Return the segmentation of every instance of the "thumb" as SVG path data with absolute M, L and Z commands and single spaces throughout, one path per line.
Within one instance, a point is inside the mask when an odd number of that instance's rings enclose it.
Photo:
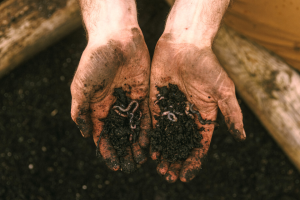
M 237 140 L 242 141 L 246 139 L 246 134 L 244 129 L 242 112 L 235 96 L 235 94 L 232 94 L 218 101 L 218 105 L 223 115 L 224 115 L 225 121 L 230 132 Z
M 75 87 L 73 83 L 72 83 L 71 87 L 72 101 L 71 112 L 71 116 L 73 120 L 77 125 L 80 130 L 83 137 L 88 137 L 92 135 L 93 128 L 90 113 L 89 99 L 84 93 L 81 89 Z

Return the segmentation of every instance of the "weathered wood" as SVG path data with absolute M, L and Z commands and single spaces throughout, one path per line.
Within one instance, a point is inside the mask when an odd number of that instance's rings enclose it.
M 214 43 L 214 51 L 224 69 L 225 69 L 234 82 L 237 90 L 244 100 L 260 120 L 265 127 L 285 152 L 298 169 L 300 171 L 300 81 L 300 77 L 298 73 L 279 58 L 272 54 L 262 47 L 242 37 L 229 27 L 222 26 L 219 31 Z
M 60 39 L 70 33 L 77 28 L 81 26 L 81 21 L 79 5 L 76 0 L 49 1 L 50 3 L 43 5 L 42 1 L 22 0 L 8 0 L 0 4 L 0 78 L 21 63 Z
M 221 64 L 231 78 L 234 82 L 237 90 L 244 100 L 256 115 L 261 122 L 294 164 L 300 171 L 300 74 L 275 55 L 272 54 L 262 47 L 244 38 L 229 27 L 223 25 L 218 32 L 214 42 L 213 49 Z M 166 0 L 171 6 L 174 0 Z

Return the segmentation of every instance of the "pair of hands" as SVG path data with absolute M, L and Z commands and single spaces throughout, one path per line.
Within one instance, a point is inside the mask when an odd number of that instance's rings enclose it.
M 197 41 L 182 39 L 183 35 L 177 35 L 165 30 L 157 44 L 151 66 L 149 53 L 142 33 L 137 23 L 133 26 L 115 28 L 109 32 L 90 37 L 88 44 L 83 53 L 71 86 L 72 100 L 71 116 L 84 137 L 92 136 L 96 145 L 104 125 L 101 119 L 105 118 L 116 99 L 113 95 L 114 88 L 120 87 L 129 92 L 131 99 L 141 100 L 140 108 L 143 114 L 141 121 L 141 130 L 138 141 L 128 148 L 128 155 L 120 160 L 108 138 L 103 136 L 100 141 L 99 150 L 108 167 L 114 171 L 121 170 L 131 172 L 138 163 L 142 165 L 147 159 L 144 149 L 149 148 L 149 139 L 146 131 L 155 126 L 156 122 L 153 115 L 159 115 L 160 111 L 158 105 L 153 105 L 158 93 L 156 86 L 160 87 L 174 84 L 185 94 L 189 102 L 195 105 L 194 109 L 198 110 L 203 118 L 209 120 L 216 120 L 218 107 L 223 114 L 227 125 L 230 131 L 237 139 L 242 140 L 246 137 L 244 132 L 241 111 L 235 96 L 234 84 L 220 65 L 211 49 L 211 45 L 197 45 Z M 213 124 L 201 125 L 195 116 L 195 121 L 199 129 L 204 127 L 202 142 L 203 148 L 194 148 L 185 162 L 169 163 L 160 158 L 160 153 L 151 151 L 150 146 L 150 155 L 153 160 L 161 160 L 157 167 L 157 172 L 165 177 L 168 182 L 175 182 L 178 178 L 185 183 L 195 177 L 209 148 L 214 128 Z

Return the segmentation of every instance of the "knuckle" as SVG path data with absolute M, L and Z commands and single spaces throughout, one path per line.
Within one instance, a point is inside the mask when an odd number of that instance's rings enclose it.
M 71 94 L 73 97 L 76 92 L 76 87 L 74 81 L 75 80 L 73 80 L 70 87 Z
M 235 89 L 235 85 L 231 78 L 228 77 L 228 87 L 232 89 L 234 93 Z
M 227 76 L 226 80 L 223 81 L 223 83 L 215 88 L 217 95 L 218 93 L 219 99 L 227 99 L 229 97 L 235 96 L 235 85 L 233 81 L 228 77 Z

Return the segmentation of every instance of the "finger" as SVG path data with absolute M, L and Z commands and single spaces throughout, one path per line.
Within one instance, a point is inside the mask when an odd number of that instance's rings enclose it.
M 174 163 L 170 164 L 169 168 L 165 176 L 165 178 L 169 183 L 173 183 L 178 179 L 181 167 L 182 167 L 182 161 L 177 161 Z
M 199 148 L 194 148 L 191 152 L 189 156 L 186 161 L 184 161 L 182 168 L 180 172 L 180 180 L 183 182 L 188 182 L 192 180 L 197 174 L 201 168 L 202 163 L 204 159 L 207 154 L 210 144 L 213 132 L 213 128 L 209 127 L 212 125 L 207 125 L 203 126 L 204 130 L 199 134 L 202 134 L 203 140 L 202 138 L 201 143 L 203 147 Z
M 102 49 L 100 49 L 95 52 L 92 50 L 87 48 L 83 53 L 81 58 L 73 80 L 71 86 L 72 102 L 71 115 L 73 120 L 78 126 L 83 136 L 87 137 L 91 135 L 93 130 L 91 118 L 90 113 L 90 101 L 94 96 L 96 90 L 100 93 L 113 79 L 115 75 L 116 69 L 119 65 L 112 63 L 109 68 L 102 66 L 106 66 L 108 61 L 112 61 L 115 62 L 114 56 L 108 53 Z M 116 53 L 115 49 L 111 49 L 113 55 Z M 100 102 L 100 100 L 97 101 Z
M 157 128 L 155 127 L 158 122 L 155 118 L 155 116 L 159 116 L 160 110 L 160 109 L 157 103 L 155 103 L 157 99 L 156 96 L 159 92 L 158 93 L 156 86 L 155 88 L 154 84 L 152 85 L 151 86 L 150 93 L 149 104 L 150 111 L 151 113 L 152 127 L 153 129 Z M 150 144 L 150 155 L 152 159 L 152 160 L 156 160 L 160 157 L 160 153 L 159 152 L 154 150 L 152 146 Z
M 127 147 L 126 148 L 127 155 L 121 158 L 120 157 L 120 162 L 122 171 L 129 174 L 130 173 L 134 172 L 136 170 L 136 166 L 133 158 L 132 152 L 130 147 L 129 146 Z
M 71 116 L 73 120 L 77 125 L 83 137 L 88 137 L 92 135 L 93 127 L 92 128 L 92 123 L 90 115 L 90 109 L 89 104 L 91 95 L 93 95 L 92 92 L 88 86 L 86 82 L 86 79 L 81 76 L 83 74 L 81 69 L 83 65 L 84 64 L 79 64 L 78 68 L 76 72 L 73 80 L 71 86 L 72 103 L 71 110 Z M 79 63 L 84 63 L 82 58 Z M 81 57 L 84 58 L 86 57 L 84 56 Z
M 168 161 L 167 161 L 162 158 L 160 163 L 158 164 L 157 169 L 158 174 L 163 175 L 165 175 L 167 172 L 169 168 L 169 164 L 170 165 Z
M 133 157 L 136 163 L 141 164 L 145 163 L 147 160 L 147 158 L 145 154 L 138 143 L 137 141 L 136 143 L 132 144 L 132 147 Z
M 141 125 L 140 124 L 141 130 L 139 138 L 139 143 L 142 148 L 147 148 L 149 146 L 149 142 L 148 131 L 150 130 L 151 126 L 151 122 L 150 113 L 149 109 L 148 104 L 149 101 L 147 97 L 146 98 L 143 102 L 141 102 L 140 108 L 142 112 Z
M 88 137 L 92 135 L 93 127 L 93 126 L 90 114 L 90 98 L 94 93 L 86 83 L 85 79 L 79 81 L 80 79 L 75 75 L 71 85 L 72 104 L 71 109 L 71 116 L 73 120 L 77 125 L 83 137 Z M 79 70 L 77 70 L 76 74 L 80 74 Z
M 152 159 L 152 160 L 156 160 L 159 159 L 160 155 L 160 152 L 156 151 L 154 151 L 152 145 L 150 145 L 150 155 Z
M 74 92 L 72 92 L 72 101 L 71 112 L 71 116 L 73 120 L 77 125 L 83 137 L 88 137 L 92 135 L 93 127 L 92 128 L 92 123 L 90 115 L 89 103 L 88 99 L 83 96 L 79 98 L 77 97 L 80 95 L 74 95 L 73 96 Z
M 155 80 L 158 78 L 155 76 L 151 76 L 150 90 L 149 101 L 149 106 L 151 114 L 152 122 L 152 126 L 154 129 L 157 122 L 157 121 L 154 116 L 159 116 L 160 112 L 160 110 L 157 99 L 157 96 L 159 93 L 158 89 L 157 91 L 158 84 L 161 81 Z M 155 74 L 159 72 L 154 66 L 151 70 L 151 74 Z M 161 84 L 160 88 L 162 86 Z M 153 64 L 152 65 L 153 67 Z
M 103 134 L 101 137 L 99 147 L 100 152 L 106 164 L 111 170 L 115 171 L 119 170 L 120 166 L 120 164 L 119 159 L 115 150 L 109 141 L 108 136 L 102 133 Z M 96 136 L 96 134 L 94 134 L 94 141 L 97 145 L 97 142 L 99 138 L 100 135 Z
M 229 96 L 228 96 L 218 101 L 218 105 L 223 115 L 224 115 L 225 121 L 230 132 L 238 141 L 241 141 L 246 139 L 246 134 L 243 125 L 243 118 L 241 110 L 236 98 L 234 94 Z

